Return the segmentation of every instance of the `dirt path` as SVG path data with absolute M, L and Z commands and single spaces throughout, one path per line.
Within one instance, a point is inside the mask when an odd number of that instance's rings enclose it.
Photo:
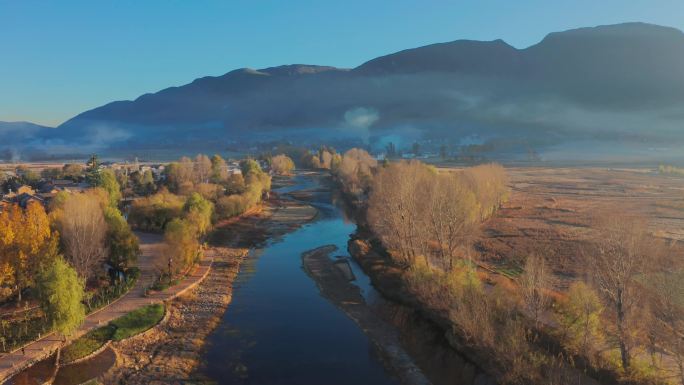
M 162 239 L 161 235 L 139 233 L 142 254 L 137 263 L 142 273 L 135 285 L 129 292 L 113 303 L 87 316 L 85 322 L 77 332 L 71 336 L 70 340 L 76 339 L 91 330 L 106 324 L 110 321 L 148 304 L 162 302 L 178 295 L 201 280 L 211 268 L 211 254 L 207 256 L 194 270 L 191 274 L 178 284 L 162 292 L 146 297 L 144 294 L 145 288 L 149 286 L 154 278 L 157 261 L 163 258 L 161 245 Z M 0 381 L 4 381 L 28 366 L 49 356 L 62 344 L 61 338 L 53 334 L 49 334 L 41 339 L 29 344 L 24 348 L 25 354 L 20 350 L 0 356 Z
M 307 252 L 302 255 L 303 266 L 308 275 L 314 279 L 323 296 L 347 314 L 351 319 L 355 321 L 381 351 L 387 363 L 394 371 L 404 384 L 419 385 L 429 385 L 430 381 L 426 378 L 407 353 L 402 348 L 398 334 L 393 327 L 379 318 L 366 304 L 359 288 L 348 281 L 344 276 L 340 269 L 336 268 L 329 256 L 329 254 L 336 250 L 336 246 L 328 245 Z

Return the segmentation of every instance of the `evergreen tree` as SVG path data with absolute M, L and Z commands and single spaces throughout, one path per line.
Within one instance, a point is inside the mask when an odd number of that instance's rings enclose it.
M 100 184 L 99 162 L 96 154 L 92 154 L 90 158 L 87 163 L 86 178 L 86 182 L 94 186 L 99 186 Z

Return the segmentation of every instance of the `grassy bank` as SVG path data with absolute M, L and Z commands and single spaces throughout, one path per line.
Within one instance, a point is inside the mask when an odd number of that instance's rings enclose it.
M 145 331 L 159 323 L 164 316 L 165 309 L 163 304 L 154 304 L 136 310 L 111 322 L 111 324 L 115 329 L 112 339 L 115 341 L 120 341 Z
M 98 350 L 109 341 L 120 341 L 131 337 L 141 333 L 153 327 L 161 321 L 165 313 L 165 307 L 161 304 L 152 304 L 131 312 L 111 322 L 107 325 L 91 331 L 79 338 L 62 350 L 61 359 L 62 364 L 69 363 L 87 356 Z
M 89 332 L 85 335 L 77 339 L 62 350 L 61 357 L 61 364 L 69 363 L 82 358 L 94 352 L 99 349 L 110 340 L 114 332 L 114 328 L 110 325 L 108 325 Z

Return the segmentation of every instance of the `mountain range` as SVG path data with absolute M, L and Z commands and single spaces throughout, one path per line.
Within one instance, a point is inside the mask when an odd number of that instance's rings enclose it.
M 402 149 L 417 141 L 424 147 L 447 145 L 451 149 L 476 144 L 488 149 L 493 157 L 521 158 L 532 151 L 550 159 L 582 157 L 672 158 L 684 157 L 684 33 L 677 29 L 641 23 L 627 23 L 551 33 L 535 45 L 520 50 L 501 40 L 489 41 L 460 40 L 409 49 L 370 60 L 353 69 L 297 64 L 256 70 L 243 67 L 220 76 L 199 78 L 190 83 L 141 96 L 131 101 L 117 101 L 79 114 L 53 129 L 22 123 L 0 123 L 0 156 L 29 158 L 78 155 L 96 151 L 106 154 L 130 154 L 162 149 L 172 152 L 219 151 L 251 147 L 257 144 L 284 141 L 306 145 L 326 143 L 341 146 L 363 145 L 380 150 L 390 141 Z

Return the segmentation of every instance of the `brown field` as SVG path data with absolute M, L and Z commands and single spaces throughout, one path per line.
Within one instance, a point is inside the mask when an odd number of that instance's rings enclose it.
M 25 167 L 33 171 L 39 172 L 44 169 L 57 168 L 62 168 L 66 163 L 62 163 L 56 162 L 58 163 L 44 162 L 38 163 L 34 162 L 30 163 L 4 163 L 0 162 L 0 171 L 13 171 L 20 167 Z
M 496 215 L 484 225 L 482 233 L 475 245 L 477 252 L 484 263 L 490 265 L 504 275 L 515 276 L 526 256 L 532 253 L 540 253 L 551 263 L 557 276 L 561 277 L 558 283 L 560 287 L 566 286 L 568 279 L 582 273 L 582 258 L 587 240 L 591 239 L 593 218 L 599 215 L 625 214 L 639 216 L 648 221 L 650 232 L 656 237 L 667 240 L 675 249 L 671 252 L 677 252 L 684 240 L 684 178 L 659 175 L 654 169 L 564 168 L 508 168 L 511 190 L 511 198 Z

